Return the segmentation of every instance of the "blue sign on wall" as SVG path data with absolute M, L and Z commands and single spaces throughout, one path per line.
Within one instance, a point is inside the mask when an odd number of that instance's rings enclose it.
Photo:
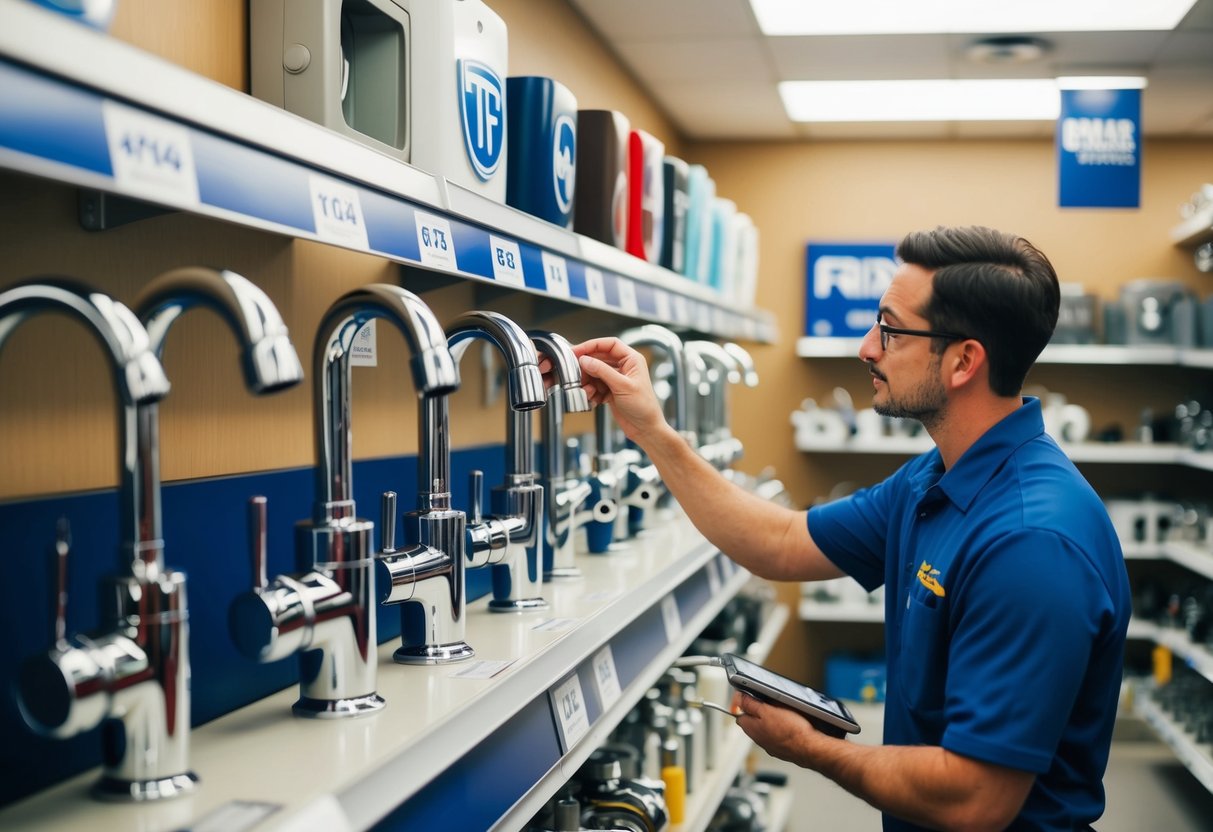
M 880 298 L 890 283 L 897 266 L 894 256 L 895 244 L 811 243 L 807 247 L 806 270 L 806 303 L 805 334 L 809 336 L 830 337 L 863 337 L 875 323 Z
M 1059 182 L 1059 207 L 1137 208 L 1140 204 L 1141 122 L 1141 89 L 1122 89 L 1118 90 L 1061 90 L 1061 111 L 1056 134 Z

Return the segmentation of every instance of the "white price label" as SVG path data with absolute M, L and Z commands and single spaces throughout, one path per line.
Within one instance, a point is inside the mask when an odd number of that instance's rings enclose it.
M 592 664 L 597 687 L 604 711 L 614 705 L 621 697 L 621 689 L 611 648 L 609 644 L 592 657 Z
M 654 288 L 656 309 L 656 315 L 659 320 L 668 322 L 672 320 L 671 307 L 671 298 L 669 293 L 662 289 Z
M 421 262 L 426 265 L 449 270 L 456 270 L 456 254 L 450 223 L 444 218 L 422 212 L 415 211 L 415 221 Z
M 696 312 L 696 325 L 698 329 L 706 333 L 711 331 L 711 307 L 702 303 L 698 305 Z
M 350 366 L 368 366 L 373 367 L 377 366 L 377 342 L 376 321 L 372 319 L 365 324 L 356 334 L 350 347 Z
M 674 321 L 680 325 L 684 325 L 690 323 L 690 307 L 688 299 L 682 295 L 673 295 L 673 309 Z
M 667 642 L 672 643 L 676 640 L 682 629 L 682 623 L 676 600 L 673 595 L 667 595 L 661 601 L 661 614 L 667 637 Z
M 727 316 L 723 309 L 717 307 L 713 309 L 713 327 L 714 331 L 721 332 L 725 331 L 727 320 Z
M 309 186 L 314 223 L 317 235 L 326 242 L 366 250 L 369 246 L 367 232 L 358 192 L 355 188 L 347 184 L 315 174 L 309 174 Z
M 626 314 L 633 316 L 638 315 L 638 308 L 635 285 L 630 279 L 620 277 L 617 282 L 621 310 Z
M 715 596 L 720 593 L 722 586 L 722 578 L 720 572 L 720 566 L 714 558 L 707 563 L 707 576 L 711 595 Z
M 498 237 L 494 235 L 489 235 L 494 279 L 499 282 L 522 287 L 525 283 L 520 247 L 516 242 Z
M 551 296 L 565 298 L 570 297 L 569 278 L 567 263 L 565 258 L 545 251 L 541 253 L 547 291 Z
M 604 278 L 602 274 L 598 269 L 586 266 L 585 271 L 585 279 L 587 295 L 590 304 L 600 308 L 606 305 Z
M 178 124 L 111 101 L 102 101 L 102 114 L 114 180 L 124 190 L 134 195 L 167 204 L 193 206 L 199 202 L 197 173 L 188 129 Z
M 564 749 L 566 753 L 589 732 L 588 713 L 579 677 L 575 674 L 549 692 L 552 706 L 556 713 L 564 740 Z

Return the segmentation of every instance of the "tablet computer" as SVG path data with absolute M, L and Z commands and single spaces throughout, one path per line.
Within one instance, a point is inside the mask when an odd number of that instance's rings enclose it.
M 796 710 L 810 719 L 818 729 L 832 736 L 839 737 L 860 732 L 860 726 L 842 702 L 763 667 L 734 654 L 726 654 L 721 657 L 721 663 L 732 686 L 761 700 L 783 705 Z

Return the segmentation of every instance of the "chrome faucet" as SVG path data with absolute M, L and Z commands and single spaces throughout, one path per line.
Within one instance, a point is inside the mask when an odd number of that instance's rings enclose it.
M 342 295 L 327 311 L 318 329 L 313 356 L 316 497 L 312 518 L 296 524 L 297 573 L 265 580 L 265 503 L 252 503 L 254 591 L 238 597 L 228 612 L 232 637 L 243 654 L 264 662 L 300 654 L 300 697 L 292 709 L 297 716 L 320 718 L 352 717 L 373 713 L 385 705 L 376 691 L 376 561 L 372 543 L 374 524 L 357 516 L 352 487 L 351 385 L 350 354 L 357 333 L 371 319 L 382 318 L 393 324 L 404 336 L 412 356 L 410 364 L 415 385 L 424 402 L 448 394 L 459 386 L 458 372 L 434 313 L 415 295 L 394 285 L 372 284 Z M 449 559 L 415 570 L 415 579 L 455 572 Z
M 566 412 L 587 412 L 591 406 L 583 388 L 579 364 L 568 341 L 556 333 L 533 330 L 528 333 L 539 351 L 550 360 L 556 382 L 549 390 L 541 428 L 544 451 L 540 461 L 540 482 L 544 490 L 546 519 L 542 551 L 542 564 L 545 580 L 581 578 L 581 571 L 574 563 L 573 534 L 578 527 L 585 524 L 593 515 L 582 510 L 592 491 L 590 483 L 579 477 L 568 477 L 565 465 L 566 448 L 563 433 L 563 420 Z
M 727 384 L 744 383 L 751 388 L 757 384 L 757 375 L 750 355 L 735 343 L 726 348 L 711 341 L 689 341 L 685 346 L 688 353 L 700 357 L 707 369 L 704 381 L 698 387 L 698 424 L 701 455 L 719 469 L 727 469 L 742 455 L 743 447 L 730 431 L 727 391 Z
M 147 801 L 171 797 L 194 790 L 197 777 L 188 770 L 188 656 L 158 651 L 160 643 L 185 647 L 184 575 L 160 570 L 152 576 L 134 566 L 139 560 L 132 512 L 126 511 L 120 523 L 124 573 L 111 579 L 106 628 L 96 634 L 66 636 L 66 564 L 70 547 L 70 531 L 65 519 L 57 531 L 58 597 L 51 650 L 24 662 L 17 685 L 18 705 L 27 724 L 42 735 L 65 740 L 93 728 L 109 717 L 116 729 L 106 734 L 103 773 L 92 794 L 103 799 Z M 119 461 L 123 490 L 137 479 L 133 409 L 159 401 L 171 389 L 147 333 L 133 312 L 108 296 L 66 279 L 50 278 L 15 286 L 0 294 L 0 348 L 18 325 L 33 315 L 49 311 L 66 312 L 86 323 L 112 361 L 119 404 Z M 185 675 L 177 674 L 168 659 L 185 664 Z M 186 692 L 186 707 L 172 697 Z M 131 588 L 137 586 L 141 598 L 132 598 Z M 143 601 L 132 609 L 131 600 Z
M 465 641 L 466 621 L 465 569 L 505 562 L 517 543 L 533 536 L 543 521 L 540 515 L 481 518 L 481 474 L 472 473 L 472 516 L 453 508 L 450 475 L 449 396 L 443 395 L 423 399 L 419 426 L 418 509 L 404 515 L 405 548 L 385 550 L 379 559 L 382 604 L 401 606 L 401 645 L 394 653 L 394 661 L 404 664 L 441 664 L 470 658 L 475 652 Z M 543 384 L 534 347 L 521 329 L 506 317 L 490 312 L 472 312 L 460 317 L 447 328 L 446 339 L 455 367 L 474 338 L 480 337 L 496 345 L 507 358 L 510 408 L 530 411 L 544 404 Z M 527 443 L 514 436 L 507 447 L 514 471 L 527 468 L 520 461 L 534 451 L 519 448 Z M 541 494 L 532 494 L 531 500 L 541 508 Z M 520 488 L 528 484 L 525 475 L 518 474 Z

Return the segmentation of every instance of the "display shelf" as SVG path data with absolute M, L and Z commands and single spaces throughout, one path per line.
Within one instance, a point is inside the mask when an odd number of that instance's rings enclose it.
M 1179 541 L 1163 543 L 1162 553 L 1165 558 L 1183 566 L 1190 570 L 1207 578 L 1213 579 L 1213 552 L 1208 549 L 1203 549 L 1193 544 Z
M 1171 229 L 1170 236 L 1175 245 L 1184 247 L 1193 248 L 1207 242 L 1213 242 L 1213 203 L 1207 203 L 1193 215 Z
M 717 766 L 708 772 L 704 782 L 687 800 L 688 812 L 682 823 L 670 826 L 670 832 L 702 832 L 708 827 L 721 801 L 740 770 L 753 747 L 752 741 L 737 727 L 735 721 L 725 718 L 722 722 L 724 733 L 722 747 Z M 746 657 L 756 663 L 764 663 L 775 640 L 787 622 L 789 615 L 786 606 L 778 605 L 774 609 L 764 625 L 757 641 L 746 650 Z
M 1060 446 L 1074 462 L 1141 464 L 1180 464 L 1192 467 L 1213 467 L 1213 453 L 1188 451 L 1172 444 L 1162 443 L 1085 443 L 1061 443 Z M 935 446 L 929 436 L 903 437 L 888 437 L 877 440 L 860 440 L 852 436 L 843 441 L 808 438 L 798 434 L 795 438 L 796 449 L 804 452 L 821 453 L 914 455 L 931 450 Z
M 1149 621 L 1138 621 L 1134 619 L 1129 622 L 1136 638 L 1153 640 L 1156 644 L 1166 647 L 1187 665 L 1213 683 L 1213 653 L 1204 645 L 1193 644 L 1184 630 L 1172 627 L 1165 627 Z
M 1130 618 L 1128 626 L 1127 635 L 1128 639 L 1148 641 L 1153 641 L 1156 637 L 1158 628 L 1154 623 L 1141 620 L 1135 615 Z
M 799 605 L 799 618 L 803 621 L 826 622 L 855 622 L 884 623 L 884 604 L 844 602 L 825 602 L 802 599 Z
M 770 797 L 768 805 L 767 828 L 770 832 L 783 832 L 786 828 L 791 815 L 793 800 L 793 790 L 788 787 L 773 787 L 770 792 Z
M 1162 741 L 1170 747 L 1178 759 L 1209 791 L 1213 792 L 1213 761 L 1207 745 L 1203 747 L 1195 742 L 1194 738 L 1159 707 L 1143 686 L 1139 685 L 1134 688 L 1134 712 L 1152 727 Z
M 473 661 L 437 667 L 406 667 L 392 663 L 395 641 L 379 647 L 378 691 L 389 705 L 375 716 L 351 720 L 297 720 L 290 709 L 298 694 L 294 686 L 196 729 L 191 736 L 191 762 L 201 781 L 197 793 L 151 806 L 100 804 L 86 795 L 98 772 L 83 774 L 0 811 L 0 828 L 126 830 L 149 832 L 186 828 L 238 801 L 262 801 L 276 809 L 260 828 L 365 829 L 385 818 L 397 828 L 441 828 L 438 818 L 458 804 L 470 829 L 525 822 L 535 811 L 520 811 L 529 800 L 538 808 L 574 772 L 628 710 L 750 576 L 719 553 L 680 516 L 608 556 L 581 556 L 577 561 L 585 576 L 581 582 L 543 585 L 551 607 L 547 612 L 512 616 L 489 613 L 486 598 L 469 607 L 466 637 L 478 653 Z M 584 735 L 565 731 L 552 694 L 575 678 L 580 688 Z M 471 804 L 461 796 L 471 781 L 484 784 Z M 612 672 L 618 683 L 617 696 L 608 682 Z
M 1037 359 L 1037 364 L 1123 366 L 1128 365 L 1181 366 L 1199 368 L 1213 368 L 1213 349 L 1180 347 L 1169 345 L 1087 345 L 1049 344 Z M 831 338 L 801 337 L 797 342 L 797 356 L 804 358 L 857 358 L 861 338 Z
M 771 343 L 776 338 L 774 316 L 761 310 L 739 310 L 711 290 L 670 271 L 485 198 L 380 153 L 321 126 L 198 75 L 28 2 L 0 1 L 0 167 L 265 230 L 373 254 L 404 265 L 495 284 L 573 304 L 724 337 Z

